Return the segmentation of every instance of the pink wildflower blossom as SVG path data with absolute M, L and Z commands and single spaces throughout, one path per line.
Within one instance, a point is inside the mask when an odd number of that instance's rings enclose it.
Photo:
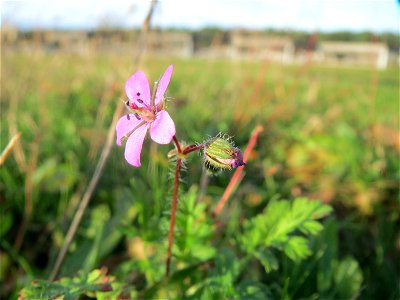
M 173 65 L 170 65 L 166 70 L 158 83 L 157 88 L 151 97 L 149 84 L 145 75 L 142 71 L 138 71 L 129 78 L 125 85 L 125 90 L 129 100 L 125 103 L 131 113 L 120 118 L 116 126 L 116 142 L 119 147 L 125 139 L 127 140 L 125 150 L 125 158 L 129 164 L 135 167 L 141 167 L 140 156 L 144 139 L 148 130 L 153 141 L 160 144 L 169 144 L 176 132 L 175 125 L 168 112 L 164 110 L 164 94 L 169 84 L 173 69 Z

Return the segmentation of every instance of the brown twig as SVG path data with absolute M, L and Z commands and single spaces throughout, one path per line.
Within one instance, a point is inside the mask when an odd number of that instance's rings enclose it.
M 236 187 L 243 177 L 242 175 L 243 167 L 237 168 L 232 177 L 221 198 L 219 202 L 215 208 L 213 212 L 213 217 L 218 217 L 226 203 Z M 247 162 L 251 152 L 253 149 L 258 138 L 258 135 L 262 132 L 263 128 L 261 125 L 257 125 L 254 129 L 252 133 L 245 151 L 243 157 L 243 162 Z
M 18 96 L 14 96 L 10 101 L 10 110 L 8 115 L 9 133 L 10 136 L 14 136 L 18 134 L 17 123 L 16 121 L 17 111 Z M 26 159 L 25 154 L 21 145 L 21 143 L 16 143 L 15 145 L 14 143 L 13 151 L 14 157 L 19 168 L 21 172 L 25 172 L 27 168 Z
M 73 220 L 70 226 L 63 245 L 58 255 L 54 266 L 50 275 L 49 280 L 55 280 L 58 275 L 60 269 L 70 245 L 75 235 L 81 220 L 95 188 L 100 177 L 111 150 L 114 141 L 115 127 L 116 123 L 123 111 L 124 107 L 123 103 L 120 101 L 114 113 L 112 122 L 108 130 L 107 138 L 94 173 L 84 194 Z M 143 53 L 145 40 L 144 36 L 145 36 L 150 26 L 150 23 L 156 1 L 152 1 L 151 6 L 142 26 L 141 35 L 141 43 L 139 46 L 135 62 L 135 69 L 138 66 Z
M 39 155 L 39 143 L 40 142 L 36 141 L 31 144 L 30 150 L 30 155 L 26 171 L 24 190 L 25 197 L 24 212 L 23 219 L 17 233 L 16 238 L 14 245 L 14 250 L 18 251 L 22 245 L 25 237 L 26 231 L 32 215 L 33 203 L 32 205 L 33 183 L 32 178 L 35 168 L 36 168 Z
M 1 154 L 0 159 L 0 167 L 3 165 L 6 159 L 9 155 L 13 149 L 14 147 L 18 142 L 21 136 L 21 133 L 19 132 L 13 136 Z
M 100 103 L 97 110 L 94 128 L 99 128 L 102 124 L 102 120 L 103 120 L 109 106 L 110 101 L 113 99 L 114 93 L 114 83 L 113 81 L 109 81 L 107 85 L 100 98 Z M 90 146 L 88 156 L 90 160 L 93 160 L 96 156 L 98 152 L 98 151 L 102 144 L 102 140 L 104 137 L 100 138 L 96 137 L 98 138 L 91 138 L 90 141 Z
M 197 202 L 201 202 L 203 199 L 206 193 L 206 190 L 208 186 L 209 182 L 209 176 L 207 172 L 208 172 L 204 167 L 202 170 L 202 173 L 199 185 L 199 190 L 197 200 Z

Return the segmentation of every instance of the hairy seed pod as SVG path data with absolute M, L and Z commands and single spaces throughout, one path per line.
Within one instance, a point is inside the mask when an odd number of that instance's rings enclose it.
M 229 169 L 236 168 L 240 166 L 244 166 L 243 157 L 242 153 L 239 148 L 233 146 L 228 138 L 219 135 L 211 139 L 205 143 L 204 152 L 204 164 L 207 169 L 213 173 L 217 172 L 224 169 Z

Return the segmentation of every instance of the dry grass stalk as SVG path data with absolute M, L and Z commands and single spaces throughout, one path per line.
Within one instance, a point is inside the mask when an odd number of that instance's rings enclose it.
M 2 166 L 7 158 L 18 142 L 21 136 L 21 133 L 19 132 L 13 136 L 1 154 L 0 159 L 0 167 Z

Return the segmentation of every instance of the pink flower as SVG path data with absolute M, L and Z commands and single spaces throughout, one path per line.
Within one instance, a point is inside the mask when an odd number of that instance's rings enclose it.
M 125 85 L 125 90 L 129 100 L 125 103 L 131 113 L 120 118 L 116 126 L 116 142 L 118 146 L 121 146 L 123 140 L 127 140 L 125 150 L 125 158 L 129 164 L 135 167 L 141 167 L 140 156 L 144 139 L 148 130 L 153 141 L 160 144 L 169 144 L 176 132 L 175 125 L 168 112 L 164 110 L 164 94 L 169 84 L 173 69 L 173 65 L 169 65 L 158 83 L 156 90 L 151 97 L 149 84 L 145 75 L 142 71 L 138 71 L 129 78 Z

